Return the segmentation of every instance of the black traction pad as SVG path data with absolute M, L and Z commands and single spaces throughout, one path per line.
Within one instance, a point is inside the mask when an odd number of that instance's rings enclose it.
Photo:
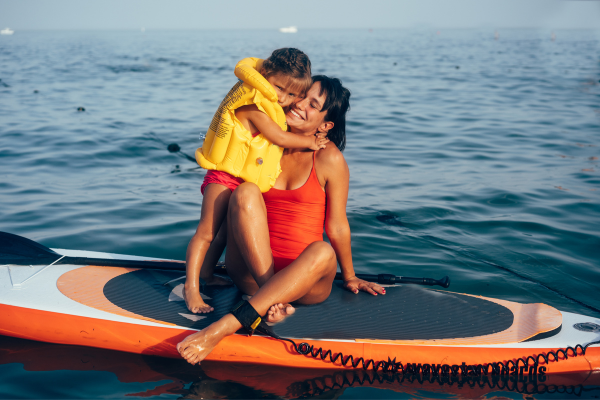
M 373 296 L 366 293 L 354 294 L 344 289 L 341 282 L 335 280 L 330 297 L 323 303 L 309 306 L 297 305 L 295 314 L 273 327 L 274 332 L 283 337 L 346 340 L 361 339 L 384 340 L 420 340 L 464 338 L 488 335 L 506 330 L 513 324 L 514 315 L 508 308 L 482 298 L 406 285 L 387 288 L 386 295 Z M 167 285 L 163 283 L 182 276 L 180 272 L 148 270 L 137 270 L 113 278 L 104 286 L 104 295 L 115 305 L 138 315 L 194 329 L 202 329 L 229 312 L 234 305 L 242 299 L 242 293 L 233 286 L 206 286 L 202 293 L 211 298 L 207 303 L 214 307 L 216 311 L 206 314 L 192 314 L 186 307 L 184 301 L 169 301 L 169 296 L 174 287 L 183 282 L 183 279 Z M 206 317 L 195 321 L 180 314 L 195 317 Z

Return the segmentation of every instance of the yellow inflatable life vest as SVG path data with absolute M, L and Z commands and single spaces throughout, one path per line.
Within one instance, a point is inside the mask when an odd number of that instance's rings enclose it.
M 263 60 L 256 58 L 245 58 L 236 65 L 235 74 L 240 80 L 230 91 L 220 105 L 212 120 L 202 147 L 197 149 L 195 154 L 198 164 L 205 169 L 223 171 L 249 182 L 256 183 L 262 192 L 267 192 L 274 184 L 281 171 L 280 160 L 283 153 L 283 149 L 271 143 L 260 134 L 253 138 L 251 134 L 235 116 L 235 110 L 242 106 L 254 104 L 280 126 L 283 131 L 288 130 L 284 112 L 279 104 L 277 95 L 271 84 L 259 73 Z

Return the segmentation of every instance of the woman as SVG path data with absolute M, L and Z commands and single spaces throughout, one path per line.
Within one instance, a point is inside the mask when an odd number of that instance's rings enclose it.
M 189 362 L 195 364 L 203 360 L 222 339 L 240 329 L 247 316 L 267 315 L 267 322 L 277 322 L 294 312 L 294 308 L 288 303 L 313 304 L 324 301 L 330 293 L 338 262 L 342 271 L 345 287 L 356 294 L 361 289 L 374 295 L 386 293 L 379 285 L 356 278 L 352 263 L 349 226 L 346 215 L 349 180 L 349 171 L 341 152 L 345 145 L 345 114 L 349 107 L 350 92 L 343 87 L 338 79 L 316 75 L 306 96 L 292 105 L 286 116 L 291 132 L 301 135 L 311 135 L 326 131 L 331 142 L 326 148 L 318 151 L 286 149 L 281 160 L 282 172 L 271 190 L 263 195 L 255 184 L 243 183 L 231 195 L 228 212 L 228 232 L 226 262 L 229 275 L 240 290 L 253 297 L 238 309 L 201 331 L 189 336 L 177 345 L 178 352 Z M 331 245 L 321 240 L 324 226 Z

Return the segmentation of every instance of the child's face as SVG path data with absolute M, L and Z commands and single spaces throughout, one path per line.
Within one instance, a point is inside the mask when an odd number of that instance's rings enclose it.
M 285 108 L 292 104 L 301 93 L 296 89 L 292 86 L 293 80 L 283 75 L 279 74 L 275 74 L 266 79 L 272 85 L 276 92 L 278 97 L 278 104 L 283 108 Z

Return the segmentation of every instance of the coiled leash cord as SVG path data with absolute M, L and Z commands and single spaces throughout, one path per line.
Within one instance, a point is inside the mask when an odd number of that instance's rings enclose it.
M 468 365 L 464 362 L 460 365 L 416 363 L 408 363 L 396 362 L 396 358 L 378 361 L 361 357 L 355 358 L 351 355 L 345 356 L 341 352 L 334 355 L 330 349 L 325 351 L 320 346 L 316 351 L 314 346 L 304 342 L 298 345 L 291 339 L 281 337 L 274 333 L 267 325 L 263 323 L 262 318 L 251 305 L 248 301 L 243 300 L 234 307 L 231 312 L 238 320 L 250 335 L 256 331 L 274 338 L 291 343 L 298 355 L 309 355 L 314 358 L 324 360 L 328 358 L 331 363 L 335 363 L 339 359 L 343 367 L 349 364 L 355 369 L 360 363 L 365 371 L 371 366 L 376 373 L 380 369 L 385 372 L 408 374 L 430 374 L 434 376 L 439 375 L 445 376 L 450 375 L 455 376 L 459 374 L 464 376 L 471 375 L 477 376 L 484 375 L 522 375 L 526 373 L 530 375 L 540 374 L 544 375 L 547 370 L 546 366 L 538 366 L 541 359 L 546 364 L 568 359 L 570 357 L 584 356 L 588 347 L 595 344 L 600 344 L 600 341 L 592 342 L 584 346 L 578 344 L 573 347 L 560 348 L 545 354 L 540 354 L 523 358 L 518 358 L 516 362 L 512 360 L 482 364 Z M 581 354 L 577 353 L 580 348 Z M 563 358 L 558 358 L 562 354 Z M 533 360 L 533 364 L 528 363 Z
M 461 365 L 408 363 L 397 362 L 395 357 L 392 361 L 388 356 L 388 361 L 375 361 L 371 359 L 366 360 L 362 357 L 355 358 L 351 355 L 346 357 L 340 352 L 334 356 L 330 349 L 325 351 L 320 347 L 316 350 L 314 346 L 304 342 L 297 345 L 293 340 L 270 335 L 277 339 L 290 342 L 299 355 L 309 355 L 314 358 L 324 360 L 328 358 L 331 363 L 335 363 L 339 358 L 343 367 L 349 363 L 355 369 L 360 363 L 365 371 L 371 366 L 376 373 L 380 369 L 385 372 L 408 374 L 430 374 L 434 376 L 439 375 L 472 375 L 477 376 L 490 374 L 495 375 L 521 375 L 525 373 L 532 375 L 538 373 L 542 375 L 546 372 L 546 366 L 537 366 L 541 358 L 546 364 L 568 359 L 568 357 L 584 356 L 588 347 L 595 344 L 600 344 L 600 341 L 588 343 L 584 346 L 578 344 L 574 347 L 561 348 L 547 353 L 523 358 L 518 358 L 516 362 L 512 360 L 483 364 L 467 365 L 464 361 Z M 559 359 L 560 353 L 565 358 Z M 576 352 L 581 348 L 581 353 Z M 533 360 L 533 364 L 528 363 Z

